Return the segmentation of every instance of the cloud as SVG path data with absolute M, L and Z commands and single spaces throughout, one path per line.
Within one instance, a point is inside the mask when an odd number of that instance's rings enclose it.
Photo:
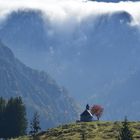
M 14 11 L 30 9 L 35 10 L 39 10 L 43 12 L 44 18 L 45 20 L 45 18 L 49 19 L 52 24 L 56 25 L 55 23 L 60 26 L 68 23 L 72 24 L 76 22 L 80 22 L 89 16 L 97 17 L 99 15 L 107 14 L 107 13 L 111 14 L 118 11 L 125 11 L 129 13 L 133 17 L 134 21 L 133 20 L 133 25 L 140 25 L 140 2 L 134 2 L 126 1 L 128 2 L 111 3 L 99 2 L 95 2 L 79 0 L 11 0 L 0 0 L 0 18 L 1 20 L 6 18 L 10 13 Z

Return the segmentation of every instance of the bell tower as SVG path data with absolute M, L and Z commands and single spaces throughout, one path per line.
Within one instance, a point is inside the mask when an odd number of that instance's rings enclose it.
M 89 110 L 90 108 L 88 104 L 86 106 L 86 110 Z

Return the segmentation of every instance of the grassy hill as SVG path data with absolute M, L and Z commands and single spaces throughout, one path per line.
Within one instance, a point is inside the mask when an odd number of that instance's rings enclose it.
M 86 140 L 116 140 L 118 133 L 119 127 L 120 129 L 121 123 L 119 122 L 90 122 L 86 123 L 76 123 L 63 125 L 58 127 L 47 130 L 44 134 L 39 134 L 37 139 L 34 140 L 81 140 L 81 134 L 84 133 L 85 133 Z M 130 127 L 134 134 L 134 140 L 140 140 L 140 122 L 130 122 Z M 22 137 L 15 140 L 32 140 L 32 138 L 30 137 Z

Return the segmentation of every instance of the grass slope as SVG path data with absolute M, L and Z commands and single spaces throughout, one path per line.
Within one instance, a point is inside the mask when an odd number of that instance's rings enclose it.
M 76 123 L 64 125 L 54 128 L 50 129 L 45 133 L 44 134 L 40 134 L 35 140 L 81 140 L 81 134 L 84 133 L 85 133 L 85 136 L 86 140 L 116 140 L 117 138 L 118 132 L 121 125 L 121 123 L 119 122 L 88 122 L 86 123 Z M 140 140 L 140 122 L 130 122 L 130 127 L 134 134 L 134 140 Z M 32 138 L 26 137 L 22 138 L 15 139 L 18 140 L 32 140 Z

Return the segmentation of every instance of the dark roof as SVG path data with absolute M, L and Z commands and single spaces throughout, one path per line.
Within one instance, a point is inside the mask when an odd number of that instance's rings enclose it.
M 88 116 L 88 115 L 92 117 L 93 117 L 93 116 L 90 111 L 91 110 L 86 110 L 79 116 Z

